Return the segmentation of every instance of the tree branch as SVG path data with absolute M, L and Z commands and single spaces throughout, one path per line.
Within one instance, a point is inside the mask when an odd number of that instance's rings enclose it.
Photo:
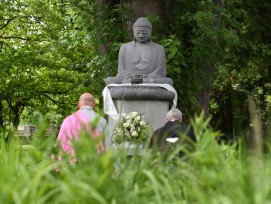
M 3 36 L 5 37 L 1 36 L 0 38 L 5 39 L 18 39 L 25 40 L 29 40 L 30 39 L 26 38 L 15 36 Z
M 17 16 L 13 16 L 15 17 L 9 19 L 5 19 L 7 22 L 3 25 L 0 27 L 0 30 L 4 29 L 5 27 L 9 25 L 10 22 L 16 18 L 17 18 Z
M 0 41 L 0 47 L 2 50 L 4 43 L 3 41 Z
M 44 96 L 53 102 L 53 103 L 58 104 L 66 104 L 55 100 L 48 95 L 47 94 L 43 94 L 43 96 Z

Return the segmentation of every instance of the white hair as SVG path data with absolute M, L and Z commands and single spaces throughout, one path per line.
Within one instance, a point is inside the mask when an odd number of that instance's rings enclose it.
M 181 121 L 182 119 L 182 113 L 179 109 L 175 108 L 171 109 L 167 114 L 167 120 L 170 121 L 174 121 L 176 120 Z

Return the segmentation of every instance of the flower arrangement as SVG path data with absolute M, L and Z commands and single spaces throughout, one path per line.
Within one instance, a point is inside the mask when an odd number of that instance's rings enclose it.
M 148 127 L 148 126 L 143 115 L 139 113 L 135 112 L 131 112 L 126 115 L 123 115 L 120 117 L 118 125 L 114 128 L 113 133 L 113 139 L 114 137 L 113 143 L 120 144 L 124 142 L 129 142 L 137 144 L 141 144 L 146 141 L 149 136 Z

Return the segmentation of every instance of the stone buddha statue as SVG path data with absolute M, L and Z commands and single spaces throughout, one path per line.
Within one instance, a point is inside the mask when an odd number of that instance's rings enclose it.
M 115 83 L 116 84 L 121 84 L 130 83 L 134 76 L 138 76 L 142 79 L 142 83 L 147 83 L 166 84 L 173 85 L 172 79 L 166 77 L 166 61 L 164 48 L 160 45 L 153 42 L 150 39 L 152 31 L 152 26 L 150 22 L 145 18 L 141 16 L 133 25 L 134 41 L 125 44 L 120 47 L 119 55 L 118 60 L 118 73 L 116 77 L 110 77 L 106 78 L 106 85 Z

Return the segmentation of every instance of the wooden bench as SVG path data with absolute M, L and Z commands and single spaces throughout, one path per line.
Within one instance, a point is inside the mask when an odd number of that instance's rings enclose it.
M 30 144 L 31 140 L 31 137 L 37 134 L 39 130 L 36 126 L 32 125 L 19 125 L 17 129 L 17 131 L 15 131 L 14 136 L 21 140 L 23 144 Z M 57 129 L 53 127 L 48 127 L 44 135 L 46 137 L 54 135 L 56 135 Z

